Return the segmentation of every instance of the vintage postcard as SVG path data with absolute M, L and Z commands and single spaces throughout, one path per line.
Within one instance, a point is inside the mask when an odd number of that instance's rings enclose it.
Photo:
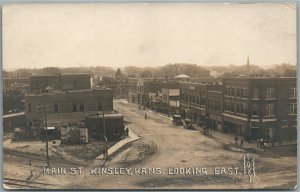
M 8 189 L 49 190 L 102 190 L 113 189 L 145 190 L 178 189 L 209 190 L 293 189 L 297 188 L 297 99 L 296 78 L 297 60 L 296 3 L 251 3 L 247 4 L 227 3 L 95 3 L 62 4 L 5 4 L 2 9 L 3 65 L 3 188 Z

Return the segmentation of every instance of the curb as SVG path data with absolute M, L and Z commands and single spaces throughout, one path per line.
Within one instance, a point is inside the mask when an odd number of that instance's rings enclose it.
M 108 151 L 108 157 L 112 156 L 117 152 L 123 147 L 129 143 L 130 143 L 137 140 L 141 138 L 141 137 L 136 135 L 136 134 L 129 130 L 129 135 L 131 135 L 131 137 L 125 139 L 129 139 L 128 140 L 124 142 L 124 140 L 121 140 L 114 145 L 109 148 Z M 96 159 L 98 160 L 101 159 L 103 160 L 103 154 L 102 154 L 95 158 Z M 115 146 L 119 145 L 121 146 L 115 147 L 117 148 L 113 150 L 115 151 L 110 152 L 110 150 L 112 150 Z M 122 144 L 119 143 L 123 142 L 122 143 Z

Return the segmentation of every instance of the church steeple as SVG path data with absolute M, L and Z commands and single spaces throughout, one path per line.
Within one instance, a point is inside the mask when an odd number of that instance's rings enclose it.
M 247 65 L 248 77 L 250 77 L 250 65 L 249 56 L 248 54 L 247 61 Z

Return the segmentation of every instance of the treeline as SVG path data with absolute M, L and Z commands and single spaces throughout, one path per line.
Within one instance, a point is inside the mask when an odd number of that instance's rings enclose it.
M 131 77 L 173 77 L 180 74 L 184 74 L 189 76 L 192 77 L 209 77 L 209 70 L 195 64 L 180 64 L 174 63 L 176 64 L 170 64 L 160 67 L 142 67 L 128 66 L 124 68 L 124 73 Z
M 255 76 L 259 76 L 280 77 L 296 77 L 297 72 L 297 68 L 296 65 L 292 65 L 287 63 L 282 63 L 284 64 L 275 64 L 270 67 L 266 69 L 260 68 L 259 66 L 252 64 L 249 67 L 249 71 L 247 65 L 238 66 L 234 65 L 230 65 L 225 67 L 223 66 L 218 67 L 218 66 L 209 67 L 205 68 L 210 71 L 210 75 L 214 77 L 233 77 L 243 75 L 248 76 L 246 75 Z
M 289 77 L 296 77 L 296 67 L 297 66 L 285 63 L 281 64 L 276 64 L 267 69 L 260 68 L 258 65 L 251 64 L 248 71 L 248 65 L 238 66 L 234 65 L 224 66 L 206 66 L 204 67 L 194 64 L 175 63 L 159 67 L 143 67 L 129 66 L 116 70 L 111 67 L 98 66 L 96 67 L 72 67 L 66 68 L 48 67 L 40 69 L 30 69 L 24 68 L 16 70 L 12 72 L 3 71 L 4 78 L 14 78 L 18 77 L 21 78 L 28 78 L 32 75 L 54 75 L 60 73 L 91 73 L 93 77 L 99 77 L 121 75 L 131 77 L 173 77 L 180 74 L 184 74 L 193 77 L 199 77 L 203 78 L 210 77 L 233 77 L 243 75 L 247 76 L 249 71 L 251 76 Z
M 38 69 L 32 69 L 24 68 L 18 69 L 12 72 L 3 71 L 3 74 L 4 78 L 18 77 L 21 78 L 28 78 L 33 75 L 55 75 L 61 73 L 69 73 L 73 74 L 80 73 L 89 73 L 93 75 L 91 76 L 101 76 L 99 77 L 106 76 L 114 76 L 116 71 L 113 68 L 109 67 L 98 66 L 96 67 L 73 67 L 65 68 L 49 67 Z

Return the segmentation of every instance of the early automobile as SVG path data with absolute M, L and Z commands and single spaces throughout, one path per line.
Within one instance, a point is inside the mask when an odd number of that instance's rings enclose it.
M 184 122 L 184 128 L 189 129 L 194 129 L 192 122 L 190 119 L 185 119 Z
M 183 125 L 182 118 L 180 115 L 173 115 L 173 122 L 171 122 L 175 125 L 179 126 Z

